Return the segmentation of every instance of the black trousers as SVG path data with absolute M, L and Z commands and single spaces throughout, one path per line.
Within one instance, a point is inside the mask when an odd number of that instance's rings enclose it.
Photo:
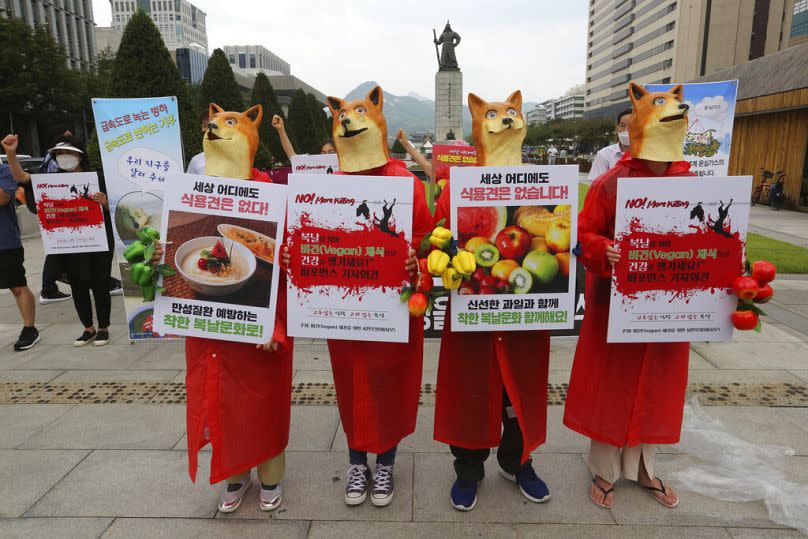
M 93 326 L 93 317 L 92 304 L 90 296 L 91 291 L 94 300 L 98 319 L 98 325 L 101 329 L 110 326 L 110 315 L 111 309 L 110 286 L 109 277 L 92 282 L 83 281 L 71 282 L 72 296 L 76 310 L 84 327 L 88 327 Z
M 507 409 L 511 408 L 511 402 L 506 392 L 503 389 L 503 399 L 502 420 L 503 428 L 500 443 L 497 450 L 497 459 L 500 466 L 507 473 L 514 474 L 522 468 L 521 456 L 523 449 L 523 436 L 514 412 L 511 418 Z M 484 476 L 484 463 L 490 454 L 490 448 L 470 449 L 452 445 L 450 449 L 455 458 L 454 467 L 458 478 L 466 482 L 472 482 L 476 483 L 482 480 Z
M 61 261 L 59 257 L 61 255 L 46 255 L 42 271 L 42 283 L 41 294 L 48 296 L 49 295 L 53 295 L 59 292 L 57 281 L 63 272 Z

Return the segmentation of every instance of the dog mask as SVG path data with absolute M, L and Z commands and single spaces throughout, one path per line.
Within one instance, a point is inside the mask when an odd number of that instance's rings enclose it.
M 630 149 L 633 157 L 654 161 L 671 162 L 683 160 L 683 144 L 688 126 L 688 105 L 683 103 L 683 85 L 678 85 L 667 92 L 649 92 L 639 85 L 632 82 L 629 86 L 629 95 L 632 103 L 633 111 L 629 124 Z
M 251 179 L 253 164 L 259 142 L 258 126 L 261 122 L 263 114 L 261 105 L 256 105 L 242 113 L 225 111 L 216 104 L 210 103 L 208 128 L 203 137 L 203 147 L 206 165 L 205 171 L 206 175 L 238 179 Z
M 511 166 L 522 165 L 521 147 L 526 135 L 526 124 L 521 112 L 522 104 L 522 97 L 521 90 L 516 90 L 503 102 L 487 102 L 471 92 L 468 96 L 468 103 L 472 118 L 472 134 L 478 150 L 478 166 Z
M 387 144 L 387 127 L 383 111 L 383 93 L 381 87 L 375 86 L 364 99 L 347 102 L 335 97 L 327 97 L 326 101 L 332 115 L 332 135 L 338 155 L 340 170 L 347 172 L 359 172 L 381 167 L 389 161 L 389 152 Z

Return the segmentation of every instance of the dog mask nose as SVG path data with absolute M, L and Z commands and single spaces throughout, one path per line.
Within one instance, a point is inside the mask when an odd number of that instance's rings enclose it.
M 341 123 L 342 125 L 345 130 L 348 130 L 348 126 L 351 122 L 349 118 L 346 118 L 341 121 Z
M 684 103 L 680 104 L 678 108 L 681 110 L 685 110 L 685 111 L 689 109 L 689 105 L 688 105 Z
M 512 125 L 513 123 L 513 119 L 508 117 L 502 119 L 502 123 L 506 125 Z

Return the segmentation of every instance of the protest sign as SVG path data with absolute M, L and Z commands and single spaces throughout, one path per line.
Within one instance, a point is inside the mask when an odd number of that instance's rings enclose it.
M 74 173 L 33 174 L 31 180 L 35 198 L 45 254 L 58 254 L 108 251 L 109 247 L 107 239 L 103 209 L 91 196 L 100 191 L 98 177 L 95 172 Z
M 290 157 L 292 173 L 317 174 L 333 174 L 339 171 L 339 165 L 337 153 L 331 154 L 300 154 Z
M 126 99 L 93 99 L 92 103 L 112 220 L 116 252 L 119 260 L 130 339 L 153 338 L 153 303 L 144 301 L 140 287 L 131 283 L 128 264 L 122 255 L 127 246 L 137 239 L 138 232 L 147 226 L 161 229 L 163 193 L 169 173 L 183 172 L 182 147 L 176 97 L 155 97 Z
M 728 174 L 729 159 L 735 110 L 738 80 L 701 83 L 683 83 L 684 102 L 689 105 L 688 114 L 688 129 L 684 142 L 683 151 L 685 158 L 691 165 L 691 171 L 700 176 L 724 176 Z M 677 84 L 650 84 L 645 86 L 649 91 L 658 92 L 667 91 Z
M 478 268 L 468 281 L 452 294 L 452 310 L 451 329 L 455 331 L 503 331 L 569 329 L 574 325 L 576 259 L 570 252 L 577 242 L 577 166 L 483 167 L 454 168 L 451 174 L 451 228 L 460 248 L 473 252 Z
M 737 298 L 730 287 L 733 279 L 742 273 L 742 260 L 749 218 L 750 176 L 705 178 L 624 178 L 618 180 L 615 226 L 615 243 L 621 254 L 619 262 L 614 265 L 607 342 L 649 342 L 726 341 L 732 338 L 731 314 L 736 308 Z
M 261 344 L 269 341 L 273 335 L 279 274 L 278 259 L 285 225 L 286 187 L 262 182 L 183 174 L 172 174 L 166 186 L 161 235 L 166 239 L 164 262 L 177 272 L 174 276 L 163 278 L 162 289 L 155 302 L 155 331 L 173 334 Z
M 413 189 L 411 178 L 380 177 L 346 175 L 334 176 L 291 174 L 289 185 L 289 245 L 291 257 L 288 284 L 288 331 L 291 336 L 371 341 L 406 342 L 409 337 L 409 315 L 407 306 L 400 301 L 400 289 L 410 281 L 405 267 L 412 236 Z
M 477 150 L 475 146 L 443 145 L 434 145 L 432 148 L 432 166 L 433 176 L 436 182 L 450 179 L 450 169 L 453 167 L 476 166 L 477 162 Z

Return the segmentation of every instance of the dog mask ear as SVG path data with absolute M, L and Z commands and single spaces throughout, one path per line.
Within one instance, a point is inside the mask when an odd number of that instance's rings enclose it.
M 477 117 L 485 113 L 488 103 L 474 93 L 469 93 L 468 98 L 468 104 L 472 118 Z
M 680 101 L 684 101 L 683 94 L 683 87 L 680 83 L 678 85 L 672 88 L 669 92 L 675 95 L 679 98 Z
M 262 105 L 258 104 L 243 112 L 243 115 L 250 119 L 254 124 L 258 125 L 261 123 L 263 116 L 263 112 Z
M 630 81 L 629 86 L 629 96 L 633 104 L 637 102 L 648 93 L 643 87 Z
M 517 90 L 511 94 L 506 100 L 506 102 L 512 103 L 517 110 L 517 111 L 521 113 L 522 107 L 522 97 L 521 90 Z
M 344 104 L 344 101 L 336 97 L 329 96 L 326 98 L 326 102 L 332 115 L 332 117 L 336 118 L 339 112 Z
M 383 108 L 383 92 L 380 86 L 377 85 L 370 91 L 366 98 L 366 100 L 381 109 Z
M 209 120 L 212 120 L 215 115 L 219 113 L 226 112 L 220 107 L 214 103 L 210 103 L 209 108 Z

